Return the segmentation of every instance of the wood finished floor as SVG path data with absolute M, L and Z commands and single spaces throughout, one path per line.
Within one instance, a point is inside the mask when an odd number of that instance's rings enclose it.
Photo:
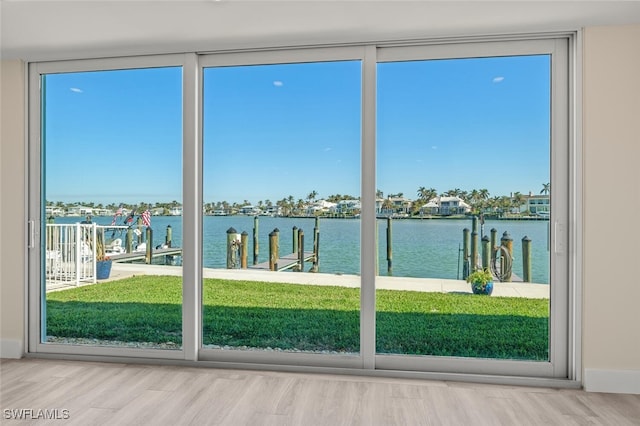
M 578 390 L 537 388 L 434 381 L 215 369 L 168 366 L 156 366 L 31 359 L 0 361 L 0 424 L 147 425 L 481 425 L 640 425 L 640 395 L 588 393 Z M 68 420 L 46 420 L 18 421 L 7 418 L 7 411 L 12 409 L 32 409 L 35 416 L 38 409 L 68 410 Z

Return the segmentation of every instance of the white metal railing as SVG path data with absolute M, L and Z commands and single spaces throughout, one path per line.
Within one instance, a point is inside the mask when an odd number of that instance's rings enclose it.
M 47 287 L 60 284 L 77 286 L 82 282 L 96 282 L 96 257 L 94 240 L 96 242 L 96 224 L 47 224 L 45 242 L 45 274 Z

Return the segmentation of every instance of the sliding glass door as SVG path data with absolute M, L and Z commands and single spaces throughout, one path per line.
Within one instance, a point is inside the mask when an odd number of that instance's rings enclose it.
M 361 61 L 335 61 L 206 67 L 203 74 L 203 243 L 202 345 L 213 359 L 254 355 L 256 350 L 291 354 L 340 355 L 351 356 L 359 354 L 360 276 L 360 161 Z
M 532 40 L 388 44 L 175 55 L 34 64 L 30 65 L 30 329 L 30 351 L 48 353 L 69 353 L 341 368 L 562 378 L 571 377 L 571 303 L 573 256 L 571 214 L 576 199 L 570 112 L 570 37 Z
M 182 223 L 180 212 L 182 201 L 182 71 L 180 66 L 81 71 L 48 70 L 45 65 L 31 80 L 40 84 L 41 141 L 40 232 L 40 337 L 37 343 L 46 345 L 48 350 L 67 352 L 78 346 L 101 347 L 119 351 L 158 349 L 176 351 L 182 347 Z
M 377 70 L 377 223 L 379 268 L 376 289 L 376 351 L 382 364 L 410 359 L 414 366 L 446 364 L 445 359 L 473 358 L 490 366 L 492 361 L 527 361 L 531 369 L 553 371 L 559 360 L 551 354 L 565 354 L 564 345 L 553 347 L 552 334 L 563 332 L 551 326 L 557 318 L 561 323 L 565 312 L 551 309 L 557 299 L 565 300 L 567 282 L 562 257 L 551 249 L 550 235 L 550 221 L 561 219 L 567 206 L 551 195 L 566 194 L 566 177 L 562 168 L 552 169 L 553 152 L 563 152 L 567 143 L 562 124 L 553 122 L 553 113 L 564 106 L 565 94 L 555 91 L 552 61 L 560 62 L 562 54 L 552 42 L 545 49 L 533 48 L 525 55 L 504 55 L 510 46 L 487 47 L 480 53 L 467 48 L 451 48 L 445 57 L 432 57 L 429 48 L 401 52 L 388 50 L 380 55 Z

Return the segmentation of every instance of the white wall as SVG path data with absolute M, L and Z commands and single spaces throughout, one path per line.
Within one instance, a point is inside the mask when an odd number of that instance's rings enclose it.
M 24 298 L 26 283 L 25 272 L 25 235 L 26 223 L 25 202 L 26 198 L 25 181 L 25 123 L 24 118 L 25 98 L 24 63 L 17 61 L 2 61 L 0 69 L 0 202 L 0 357 L 20 358 L 23 350 L 25 302 Z
M 638 262 L 633 252 L 639 235 L 635 218 L 640 212 L 640 51 L 640 26 L 586 28 L 584 40 L 584 248 L 583 354 L 584 382 L 588 390 L 640 393 L 640 286 L 631 269 Z M 1 314 L 0 341 L 2 345 L 2 356 L 18 356 L 23 345 L 24 315 L 26 278 L 24 273 L 25 227 L 24 116 L 24 79 L 22 62 L 3 60 L 2 65 L 1 217 L 0 240 Z M 621 206 L 612 208 L 611 201 L 620 200 Z
M 631 26 L 587 28 L 584 33 L 584 113 L 583 117 L 584 147 L 584 260 L 583 362 L 585 388 L 600 392 L 613 390 L 640 393 L 640 280 L 635 276 L 639 261 L 640 213 L 640 25 Z

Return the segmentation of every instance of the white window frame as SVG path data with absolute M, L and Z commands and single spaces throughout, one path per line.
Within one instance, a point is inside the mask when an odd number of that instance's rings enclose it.
M 579 249 L 581 214 L 578 207 L 581 201 L 580 156 L 577 105 L 579 73 L 578 50 L 580 39 L 576 32 L 512 37 L 380 43 L 345 46 L 210 53 L 203 55 L 192 53 L 138 57 L 35 63 L 29 64 L 29 216 L 32 244 L 29 249 L 28 348 L 30 354 L 96 355 L 107 359 L 122 357 L 193 361 L 201 365 L 354 373 L 359 374 L 571 386 L 578 386 L 580 378 L 580 294 L 579 275 L 581 256 Z M 378 63 L 395 61 L 521 55 L 528 54 L 552 54 L 551 180 L 553 184 L 551 228 L 551 274 L 550 361 L 544 362 L 377 354 L 375 348 L 375 310 L 376 250 L 375 246 L 376 138 L 376 69 Z M 355 356 L 279 353 L 256 351 L 225 351 L 203 348 L 201 342 L 202 223 L 202 74 L 205 67 L 277 64 L 342 60 L 362 60 L 361 229 L 361 271 L 360 354 Z M 41 344 L 40 315 L 42 302 L 40 229 L 43 223 L 41 199 L 40 75 L 52 73 L 144 68 L 181 65 L 183 72 L 183 347 L 180 351 L 153 350 Z

